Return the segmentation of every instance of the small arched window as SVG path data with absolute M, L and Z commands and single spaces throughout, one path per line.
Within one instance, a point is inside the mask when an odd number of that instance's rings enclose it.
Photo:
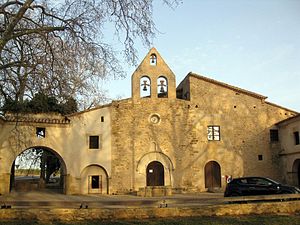
M 157 65 L 157 56 L 153 53 L 152 55 L 151 53 L 150 60 L 150 65 L 155 66 Z
M 142 76 L 140 80 L 140 96 L 141 98 L 146 97 L 150 97 L 151 95 L 151 81 L 149 77 L 147 76 Z
M 157 80 L 157 88 L 158 98 L 167 98 L 168 96 L 168 81 L 166 77 L 162 76 L 160 76 Z

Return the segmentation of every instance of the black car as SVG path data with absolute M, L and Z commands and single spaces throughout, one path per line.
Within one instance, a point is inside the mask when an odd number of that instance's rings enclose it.
M 224 197 L 236 196 L 257 195 L 283 194 L 295 194 L 300 193 L 300 189 L 296 187 L 284 185 L 281 184 L 268 178 L 258 177 L 243 177 L 241 178 L 236 178 L 227 184 L 226 189 L 224 195 Z

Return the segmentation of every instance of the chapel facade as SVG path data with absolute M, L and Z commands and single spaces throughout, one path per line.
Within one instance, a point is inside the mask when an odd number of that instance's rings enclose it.
M 64 192 L 68 194 L 86 194 L 90 193 L 109 194 L 134 193 L 143 196 L 168 195 L 175 193 L 214 191 L 224 191 L 227 177 L 256 176 L 265 176 L 279 181 L 294 182 L 286 179 L 286 165 L 282 157 L 282 150 L 279 140 L 271 139 L 277 131 L 279 122 L 299 114 L 295 111 L 267 102 L 265 96 L 233 86 L 190 72 L 176 88 L 176 77 L 156 49 L 152 48 L 132 75 L 132 98 L 119 100 L 103 106 L 63 117 L 59 115 L 40 115 L 6 116 L 0 119 L 0 194 L 9 192 L 12 181 L 11 176 L 13 163 L 17 156 L 26 149 L 37 147 L 43 147 L 55 153 L 63 163 L 61 173 Z M 36 138 L 37 129 L 42 129 L 47 134 L 42 138 Z M 15 128 L 16 120 L 19 126 L 17 136 Z

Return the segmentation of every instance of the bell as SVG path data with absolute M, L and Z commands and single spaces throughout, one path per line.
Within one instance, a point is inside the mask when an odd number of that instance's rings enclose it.
M 140 86 L 143 86 L 143 91 L 147 91 L 147 86 L 150 86 L 148 85 L 146 80 L 143 80 L 143 84 Z
M 154 54 L 153 53 L 150 57 L 150 64 L 152 65 L 156 65 L 156 55 Z
M 160 86 L 160 93 L 164 93 L 165 92 L 164 87 L 165 86 L 167 85 L 164 84 L 164 80 L 160 80 L 160 85 L 157 86 Z

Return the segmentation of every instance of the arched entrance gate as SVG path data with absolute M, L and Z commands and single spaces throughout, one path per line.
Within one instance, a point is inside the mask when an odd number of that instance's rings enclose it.
M 58 192 L 62 193 L 66 193 L 66 176 L 67 172 L 66 165 L 63 159 L 57 152 L 52 149 L 46 147 L 40 146 L 36 146 L 27 149 L 21 152 L 14 160 L 11 166 L 10 186 L 10 190 L 26 192 L 29 191 L 43 190 L 47 189 Z

